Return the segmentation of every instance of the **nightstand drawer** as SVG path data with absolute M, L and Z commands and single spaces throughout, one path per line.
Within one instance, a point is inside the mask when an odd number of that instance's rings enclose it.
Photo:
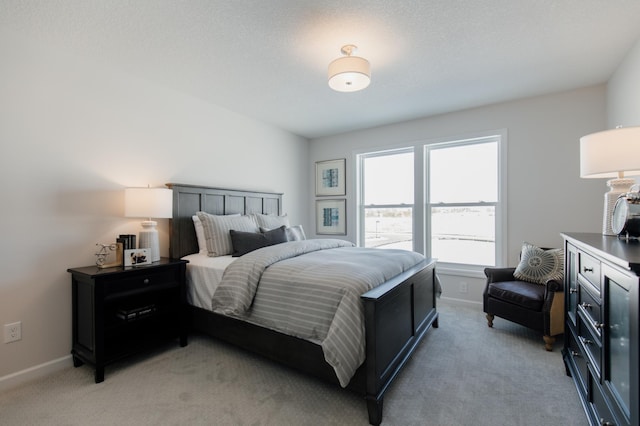
M 102 282 L 106 297 L 111 297 L 116 296 L 120 293 L 129 293 L 147 289 L 152 286 L 169 286 L 173 284 L 177 287 L 180 283 L 179 272 L 179 268 L 165 268 L 160 270 L 156 269 L 147 271 L 142 270 L 133 272 L 123 277 L 113 278 L 104 278 Z

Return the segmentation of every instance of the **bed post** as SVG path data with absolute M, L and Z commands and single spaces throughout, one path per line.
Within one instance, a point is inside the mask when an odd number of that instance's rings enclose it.
M 383 397 L 377 398 L 367 396 L 366 398 L 369 421 L 370 425 L 379 426 L 382 420 L 383 404 Z
M 366 399 L 370 425 L 378 425 L 382 422 L 384 393 L 404 366 L 430 327 L 437 324 L 435 267 L 436 261 L 432 259 L 427 259 L 404 273 L 361 296 L 364 304 L 366 339 Z

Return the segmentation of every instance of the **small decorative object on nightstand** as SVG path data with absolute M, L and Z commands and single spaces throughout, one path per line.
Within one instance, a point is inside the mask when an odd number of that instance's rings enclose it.
M 101 269 L 95 266 L 67 269 L 72 275 L 72 351 L 74 366 L 78 367 L 84 363 L 91 365 L 95 368 L 95 383 L 103 382 L 105 365 L 134 353 L 148 348 L 155 343 L 172 338 L 179 338 L 181 346 L 187 346 L 187 332 L 185 278 L 187 261 L 162 258 L 158 261 L 142 268 L 120 267 Z
M 158 233 L 156 228 L 157 222 L 150 219 L 153 218 L 172 218 L 172 201 L 173 191 L 167 188 L 127 188 L 125 191 L 125 217 L 131 217 L 148 218 L 141 223 L 143 228 L 139 233 L 138 248 L 146 248 L 150 249 L 151 262 L 156 262 L 160 260 L 159 239 Z M 133 249 L 137 247 L 128 247 L 128 249 Z

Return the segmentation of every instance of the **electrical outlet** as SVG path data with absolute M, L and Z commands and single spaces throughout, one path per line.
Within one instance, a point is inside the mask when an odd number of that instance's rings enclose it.
M 459 292 L 462 293 L 468 293 L 468 283 L 463 281 L 459 283 Z
M 4 343 L 9 343 L 21 340 L 22 339 L 21 326 L 21 321 L 13 323 L 4 325 Z

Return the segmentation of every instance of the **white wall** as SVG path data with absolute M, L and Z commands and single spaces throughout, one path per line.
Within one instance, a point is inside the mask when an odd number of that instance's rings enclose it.
M 0 325 L 22 321 L 23 340 L 8 344 L 0 343 L 0 383 L 14 373 L 68 356 L 71 348 L 71 284 L 67 268 L 94 264 L 96 242 L 113 242 L 119 233 L 138 233 L 139 220 L 123 218 L 123 189 L 127 186 L 159 186 L 172 182 L 284 192 L 284 208 L 293 222 L 308 228 L 307 183 L 308 140 L 181 94 L 117 72 L 101 64 L 89 63 L 46 46 L 31 44 L 18 35 L 4 33 L 0 39 L 0 176 L 4 186 L 0 212 L 3 247 L 0 259 Z M 162 255 L 168 255 L 168 219 L 159 220 Z
M 607 100 L 608 128 L 614 128 L 617 126 L 640 126 L 640 38 L 635 46 L 630 50 L 609 81 L 607 88 Z
M 356 208 L 355 151 L 398 145 L 413 145 L 416 141 L 463 136 L 471 133 L 499 129 L 507 129 L 508 135 L 507 175 L 508 219 L 507 251 L 509 265 L 516 265 L 522 241 L 526 241 L 548 247 L 562 247 L 561 231 L 599 232 L 601 228 L 603 197 L 606 187 L 604 180 L 579 179 L 579 138 L 583 135 L 604 129 L 606 118 L 606 94 L 604 85 L 572 91 L 504 103 L 324 138 L 311 140 L 310 157 L 312 162 L 337 158 L 347 158 L 347 209 L 348 239 L 356 242 Z M 485 280 L 466 277 L 443 277 L 444 285 L 443 297 L 448 297 L 480 302 Z M 469 293 L 458 293 L 458 283 L 463 280 L 469 284 Z M 309 193 L 313 194 L 313 170 L 309 174 Z M 310 196 L 309 204 L 311 213 L 316 199 Z M 421 188 L 423 183 L 417 178 L 414 186 Z

